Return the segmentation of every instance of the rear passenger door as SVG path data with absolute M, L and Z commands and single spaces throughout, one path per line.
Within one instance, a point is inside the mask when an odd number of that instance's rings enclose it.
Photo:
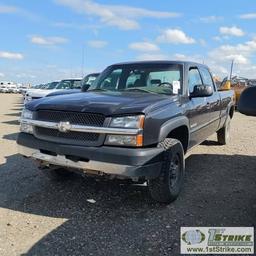
M 201 67 L 199 68 L 202 79 L 204 85 L 208 85 L 212 87 L 213 91 L 213 95 L 208 97 L 206 97 L 206 106 L 207 120 L 208 132 L 208 136 L 214 133 L 215 133 L 218 128 L 220 119 L 220 111 L 221 105 L 220 96 L 216 88 L 211 75 L 209 71 L 206 67 Z

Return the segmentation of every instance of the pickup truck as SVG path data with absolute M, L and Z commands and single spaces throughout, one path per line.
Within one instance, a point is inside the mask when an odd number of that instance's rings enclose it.
M 109 178 L 128 179 L 135 182 L 147 182 L 150 194 L 153 199 L 162 203 L 169 203 L 176 199 L 179 194 L 183 184 L 185 167 L 184 154 L 193 147 L 199 144 L 216 132 L 219 143 L 223 145 L 229 142 L 230 122 L 234 113 L 234 91 L 228 91 L 218 92 L 207 66 L 192 62 L 176 61 L 147 61 L 115 64 L 106 68 L 87 92 L 63 96 L 44 98 L 26 104 L 21 119 L 21 131 L 17 139 L 20 154 L 38 160 L 40 168 L 47 168 L 50 173 L 61 176 L 67 174 L 69 170 L 79 171 L 89 175 L 99 175 Z

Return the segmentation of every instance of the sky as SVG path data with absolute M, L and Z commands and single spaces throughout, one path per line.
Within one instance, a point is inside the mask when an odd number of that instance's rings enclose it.
M 176 0 L 167 1 L 163 0 L 154 1 L 150 0 L 118 0 L 48 0 L 40 1 L 28 0 L 24 1 L 16 0 L 0 0 L 0 80 L 34 84 L 43 83 L 70 77 L 81 77 L 90 72 L 99 72 L 111 64 L 125 61 L 162 59 L 167 60 L 191 60 L 207 64 L 215 75 L 223 77 L 229 73 L 231 61 L 234 60 L 234 74 L 250 78 L 256 78 L 256 1 L 248 0 L 225 1 L 221 0 L 208 1 L 196 0 L 192 1 Z

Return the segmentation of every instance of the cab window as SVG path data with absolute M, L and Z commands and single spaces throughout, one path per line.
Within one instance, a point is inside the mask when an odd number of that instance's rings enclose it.
M 197 68 L 190 68 L 189 71 L 188 79 L 189 91 L 191 93 L 193 92 L 195 84 L 196 85 L 202 85 L 202 80 L 199 72 Z
M 138 72 L 134 71 L 131 71 L 127 79 L 126 84 L 126 88 L 136 87 L 138 86 L 142 86 L 141 82 L 142 80 L 142 74 Z
M 204 68 L 200 68 L 200 72 L 202 77 L 203 83 L 203 84 L 208 85 L 212 87 L 214 90 L 214 85 L 210 72 L 209 73 L 208 69 Z

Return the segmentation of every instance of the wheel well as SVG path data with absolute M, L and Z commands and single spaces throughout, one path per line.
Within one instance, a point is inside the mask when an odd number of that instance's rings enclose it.
M 229 115 L 232 120 L 234 113 L 234 107 L 232 106 L 229 111 Z
M 181 126 L 173 130 L 168 134 L 167 138 L 172 138 L 176 139 L 180 141 L 183 147 L 184 151 L 185 154 L 186 152 L 188 147 L 189 135 L 188 129 L 187 126 L 183 125 L 185 126 Z

